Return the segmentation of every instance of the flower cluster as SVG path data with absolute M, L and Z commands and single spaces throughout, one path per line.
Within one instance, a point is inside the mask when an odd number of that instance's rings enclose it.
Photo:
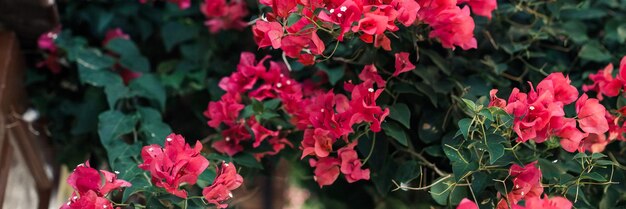
M 103 170 L 98 171 L 90 166 L 88 161 L 83 164 L 78 165 L 74 170 L 72 174 L 68 177 L 67 182 L 74 190 L 73 194 L 67 203 L 60 208 L 63 209 L 80 209 L 84 208 L 105 209 L 112 209 L 113 207 L 112 203 L 104 196 L 108 195 L 111 191 L 124 187 L 131 187 L 130 183 L 126 181 L 117 179 L 116 173 L 113 173 Z
M 311 88 L 308 82 L 300 83 L 290 77 L 283 64 L 271 62 L 268 70 L 263 64 L 267 57 L 256 62 L 254 55 L 250 53 L 242 53 L 241 60 L 236 72 L 220 81 L 218 86 L 226 92 L 218 102 L 210 102 L 204 114 L 209 120 L 208 126 L 218 129 L 224 127 L 221 139 L 213 143 L 213 147 L 219 152 L 232 156 L 244 150 L 243 143 L 252 143 L 252 148 L 257 148 L 264 141 L 269 141 L 274 152 L 256 154 L 258 159 L 267 154 L 274 155 L 287 145 L 291 145 L 282 135 L 280 131 L 269 130 L 255 119 L 259 116 L 252 115 L 247 118 L 241 118 L 241 113 L 245 106 L 243 102 L 252 99 L 259 101 L 278 99 L 282 104 L 281 108 L 289 115 L 291 124 L 304 133 L 301 143 L 302 157 L 313 156 L 309 161 L 310 165 L 315 168 L 315 179 L 320 186 L 333 184 L 341 172 L 349 183 L 364 179 L 369 179 L 369 169 L 362 169 L 362 163 L 355 149 L 359 139 L 350 140 L 350 135 L 355 133 L 353 126 L 361 124 L 368 124 L 372 132 L 381 132 L 381 124 L 389 113 L 389 109 L 378 106 L 376 100 L 384 90 L 386 82 L 381 76 L 374 65 L 366 65 L 358 76 L 363 82 L 356 84 L 350 81 L 344 84 L 344 89 L 349 95 Z M 396 70 L 393 77 L 416 68 L 408 59 L 409 53 L 397 53 L 396 58 Z
M 621 90 L 626 87 L 626 56 L 621 59 L 618 75 L 615 78 L 613 74 L 614 67 L 612 63 L 608 64 L 604 69 L 600 69 L 597 73 L 589 75 L 589 79 L 594 82 L 590 85 L 583 85 L 582 87 L 585 92 L 592 91 L 597 92 L 597 96 L 598 100 L 603 100 L 604 96 L 615 97 L 619 95 Z
M 561 137 L 560 144 L 566 151 L 573 152 L 577 150 L 581 152 L 588 151 L 597 152 L 603 149 L 591 148 L 602 142 L 597 138 L 602 138 L 609 129 L 609 126 L 606 118 L 607 112 L 604 106 L 600 104 L 597 99 L 590 98 L 585 94 L 579 97 L 578 90 L 570 84 L 570 80 L 561 73 L 552 73 L 538 84 L 536 90 L 531 86 L 531 90 L 527 93 L 522 93 L 519 89 L 515 88 L 510 95 L 508 101 L 499 98 L 495 95 L 498 91 L 494 89 L 490 93 L 491 101 L 489 105 L 502 108 L 514 117 L 513 128 L 518 137 L 517 142 L 524 142 L 532 140 L 538 143 L 542 143 L 552 137 Z M 569 118 L 565 116 L 564 106 L 575 102 L 576 118 Z
M 207 20 L 205 23 L 211 33 L 216 33 L 222 30 L 231 30 L 229 29 L 241 30 L 249 25 L 242 19 L 249 14 L 244 0 L 229 0 L 229 3 L 225 0 L 205 0 L 201 7 L 201 12 L 206 16 Z
M 541 181 L 542 175 L 540 169 L 536 167 L 537 162 L 535 161 L 523 166 L 515 164 L 510 168 L 509 173 L 513 183 L 513 189 L 500 200 L 497 206 L 498 209 L 570 209 L 574 206 L 570 201 L 562 197 L 554 197 L 550 198 L 544 194 L 542 199 L 543 187 Z M 456 209 L 478 209 L 477 204 L 468 199 L 463 199 Z M 520 201 L 524 201 L 524 206 L 519 205 Z
M 54 74 L 57 74 L 61 72 L 61 65 L 59 62 L 60 56 L 60 52 L 54 41 L 57 37 L 60 31 L 60 26 L 48 32 L 41 34 L 38 39 L 38 48 L 42 50 L 47 53 L 46 59 L 38 63 L 36 67 L 42 68 L 40 67 L 45 67 L 49 70 Z
M 141 73 L 132 71 L 126 68 L 122 67 L 119 62 L 114 65 L 113 70 L 116 72 L 122 77 L 124 83 L 127 84 L 131 81 L 141 76 L 143 74 Z M 102 47 L 106 47 L 108 43 L 112 40 L 117 38 L 129 40 L 130 36 L 122 31 L 120 28 L 113 28 L 115 29 L 111 29 L 106 32 L 104 40 L 102 42 Z M 120 56 L 112 52 L 108 53 L 115 57 L 119 57 Z
M 209 165 L 209 161 L 200 154 L 202 147 L 201 143 L 197 142 L 194 148 L 190 147 L 182 136 L 174 134 L 170 134 L 166 139 L 164 148 L 155 144 L 143 147 L 141 154 L 144 162 L 138 167 L 150 172 L 152 181 L 157 187 L 162 187 L 168 192 L 182 198 L 187 198 L 187 192 L 178 188 L 184 183 L 191 185 L 195 184 L 199 176 Z
M 200 153 L 202 149 L 202 145 L 198 140 L 193 148 L 188 144 L 182 136 L 174 134 L 170 134 L 166 139 L 164 147 L 155 144 L 143 147 L 141 155 L 143 159 L 143 163 L 139 165 L 139 168 L 149 171 L 152 181 L 155 186 L 164 188 L 168 192 L 182 198 L 187 198 L 187 191 L 179 188 L 183 185 L 194 185 L 198 179 L 199 175 L 206 170 L 209 165 L 209 161 L 204 157 Z M 239 187 L 243 183 L 243 179 L 237 172 L 233 164 L 223 163 L 221 168 L 218 168 L 216 177 L 213 184 L 203 189 L 203 195 L 208 202 L 215 205 L 219 208 L 224 208 L 228 206 L 224 202 L 232 197 L 231 191 Z
M 474 26 L 474 21 L 470 15 L 470 6 L 476 15 L 491 17 L 491 13 L 497 6 L 495 0 L 377 0 L 373 1 L 357 0 L 342 0 L 336 1 L 314 0 L 307 1 L 287 0 L 260 0 L 262 4 L 272 8 L 272 12 L 266 13 L 264 17 L 258 20 L 253 27 L 253 33 L 256 41 L 260 48 L 271 46 L 275 49 L 282 49 L 288 57 L 297 59 L 304 64 L 314 64 L 316 55 L 323 55 L 325 44 L 317 35 L 318 30 L 329 32 L 341 43 L 348 34 L 357 36 L 366 43 L 373 43 L 375 47 L 381 47 L 386 51 L 391 51 L 391 41 L 388 35 L 400 29 L 400 25 L 407 27 L 424 23 L 432 28 L 428 37 L 438 39 L 444 47 L 454 49 L 457 45 L 465 50 L 475 48 L 477 44 L 473 34 Z M 293 16 L 299 17 L 296 22 L 290 22 Z M 459 5 L 470 5 L 461 7 Z
M 285 65 L 275 62 L 270 62 L 269 69 L 264 66 L 264 61 L 270 57 L 266 57 L 257 62 L 254 54 L 245 52 L 241 54 L 241 60 L 237 67 L 237 71 L 228 77 L 223 78 L 219 83 L 219 87 L 227 92 L 218 101 L 209 103 L 204 115 L 209 119 L 208 126 L 218 129 L 223 124 L 225 129 L 221 131 L 222 135 L 222 140 L 216 141 L 212 145 L 217 151 L 232 156 L 244 150 L 243 143 L 250 142 L 254 148 L 259 147 L 264 141 L 268 141 L 273 150 L 255 154 L 258 159 L 266 155 L 272 155 L 276 154 L 286 146 L 293 146 L 284 136 L 279 130 L 271 130 L 261 124 L 254 115 L 247 118 L 241 118 L 241 112 L 244 108 L 244 99 L 254 99 L 258 101 L 280 98 L 283 103 L 293 103 L 292 101 L 302 98 L 302 89 L 301 85 L 289 77 Z

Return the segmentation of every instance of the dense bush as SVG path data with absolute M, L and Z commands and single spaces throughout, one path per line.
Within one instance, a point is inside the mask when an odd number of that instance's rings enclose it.
M 305 206 L 311 208 L 524 208 L 618 208 L 626 206 L 624 167 L 626 162 L 623 124 L 626 60 L 613 73 L 613 67 L 626 53 L 626 1 L 612 0 L 581 1 L 495 0 L 275 0 L 137 1 L 60 1 L 61 27 L 39 38 L 44 60 L 30 70 L 26 78 L 34 106 L 43 114 L 62 163 L 73 166 L 87 159 L 110 170 L 98 171 L 87 163 L 79 165 L 67 181 L 77 191 L 66 207 L 79 208 L 89 204 L 135 208 L 181 208 L 226 207 L 234 189 L 260 175 L 273 175 L 280 159 L 289 162 L 291 182 L 313 193 Z M 107 180 L 101 186 L 100 173 Z

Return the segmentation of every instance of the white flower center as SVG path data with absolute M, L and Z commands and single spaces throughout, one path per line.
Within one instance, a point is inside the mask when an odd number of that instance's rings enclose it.
M 278 83 L 276 84 L 277 88 L 281 88 L 282 87 L 282 83 Z
M 341 6 L 340 9 L 341 12 L 345 12 L 347 9 L 347 7 L 345 6 Z
M 226 142 L 227 140 L 227 142 L 231 140 L 230 137 L 226 137 L 225 140 Z
M 334 9 L 330 9 L 329 11 L 331 14 L 334 13 Z
M 343 14 L 339 13 L 338 12 L 337 17 L 342 17 L 342 15 Z
M 167 141 L 170 142 L 173 140 L 170 138 L 166 138 Z
M 529 109 L 531 110 L 535 110 L 535 107 L 534 106 L 530 106 Z
M 291 81 L 289 80 L 287 80 L 286 83 L 287 85 L 291 85 Z
M 375 92 L 374 91 L 374 89 L 372 88 L 368 88 L 368 91 L 371 93 Z

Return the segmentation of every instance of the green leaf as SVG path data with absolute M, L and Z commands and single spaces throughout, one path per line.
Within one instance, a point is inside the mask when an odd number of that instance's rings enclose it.
M 493 180 L 488 177 L 490 176 L 485 173 L 486 172 L 476 172 L 472 174 L 472 178 L 471 185 L 473 192 L 477 194 L 481 194 L 484 190 L 484 189 L 491 183 L 489 182 Z
M 202 188 L 206 187 L 212 184 L 216 176 L 216 172 L 212 169 L 206 169 L 198 178 L 197 184 Z
M 400 182 L 405 183 L 409 182 L 416 178 L 420 176 L 421 171 L 420 167 L 416 161 L 405 161 L 399 166 L 397 168 L 395 175 L 395 179 Z
M 78 63 L 79 67 L 83 67 L 87 69 L 94 70 L 99 70 L 106 69 L 111 67 L 115 64 L 115 60 L 111 57 L 107 55 L 103 55 L 100 51 L 94 50 L 84 49 L 80 49 L 77 53 L 76 62 Z
M 140 116 L 140 120 L 141 124 L 139 130 L 143 135 L 147 144 L 156 144 L 163 145 L 165 139 L 172 131 L 169 125 L 163 122 L 160 112 L 156 109 L 143 107 L 139 107 L 137 110 Z
M 104 86 L 104 90 L 107 97 L 107 101 L 110 109 L 114 109 L 117 102 L 120 99 L 128 97 L 130 94 L 130 89 L 120 82 L 114 82 Z
M 468 109 L 472 111 L 472 112 L 476 112 L 477 110 L 476 105 L 473 101 L 463 98 L 461 98 L 464 103 Z
M 130 115 L 126 115 L 119 111 L 115 110 L 111 110 L 101 113 L 98 117 L 99 121 L 98 130 L 98 134 L 103 145 L 104 145 L 106 149 L 109 145 L 114 144 L 125 143 L 121 141 L 114 141 L 123 135 L 132 132 L 134 128 L 137 121 L 135 117 Z
M 166 95 L 165 88 L 161 84 L 157 77 L 152 74 L 145 74 L 140 77 L 133 80 L 129 85 L 130 89 L 134 91 L 138 95 L 146 98 L 153 99 L 158 103 L 160 109 L 165 109 Z
M 405 146 L 408 146 L 408 137 L 406 133 L 401 126 L 394 122 L 389 121 L 382 124 L 382 128 L 385 132 L 386 135 L 396 139 L 396 141 Z
M 265 110 L 275 110 L 277 109 L 281 102 L 281 100 L 279 99 L 272 99 L 263 102 L 263 106 Z
M 128 174 L 124 176 L 118 176 L 118 179 L 124 179 L 128 181 L 133 186 L 125 188 L 123 193 L 122 202 L 126 202 L 131 195 L 147 190 L 147 188 L 151 186 L 150 182 L 144 177 L 142 169 L 137 168 L 135 169 L 134 169 L 130 172 L 125 172 Z
M 199 30 L 195 27 L 177 22 L 168 22 L 162 27 L 161 32 L 166 50 L 169 51 L 178 44 L 186 41 L 192 39 L 197 36 Z
M 124 67 L 132 71 L 143 72 L 150 72 L 150 64 L 147 58 L 141 55 L 140 51 L 137 47 L 131 40 L 127 39 L 120 38 L 116 38 L 111 40 L 107 43 L 106 48 L 120 55 L 120 64 Z
M 447 176 L 443 176 L 434 181 L 438 183 L 432 186 L 430 192 L 431 196 L 438 204 L 443 205 L 458 205 L 460 201 L 464 198 L 468 197 L 467 187 L 454 186 L 453 178 Z M 448 178 L 444 180 L 441 178 Z
M 80 64 L 78 67 L 79 78 L 81 82 L 94 86 L 101 87 L 108 85 L 116 85 L 118 84 L 123 85 L 121 77 L 117 74 L 111 71 L 105 70 L 95 70 L 86 67 Z
M 466 118 L 459 120 L 458 124 L 460 132 L 461 132 L 464 138 L 464 139 L 468 139 L 468 137 L 471 127 L 472 123 L 472 119 Z
M 464 161 L 456 161 L 452 162 L 452 168 L 455 178 L 456 181 L 460 181 L 461 179 L 465 177 L 465 175 L 472 171 L 473 171 L 477 170 L 479 166 L 477 161 L 471 160 L 466 162 Z
M 120 60 L 120 65 L 132 71 L 141 72 L 149 72 L 150 70 L 150 65 L 149 61 L 146 57 L 136 54 L 138 55 L 126 56 L 122 57 Z
M 487 149 L 489 153 L 490 159 L 490 164 L 493 164 L 500 158 L 504 155 L 504 146 L 501 144 L 507 140 L 502 136 L 497 134 L 490 134 L 486 136 L 487 144 Z
M 233 161 L 237 164 L 243 166 L 251 168 L 263 169 L 263 167 L 260 163 L 260 162 L 256 160 L 256 159 L 252 154 L 248 153 L 241 153 L 239 154 L 238 154 L 233 157 Z
M 137 47 L 131 40 L 123 38 L 114 38 L 109 41 L 105 47 L 106 47 L 106 49 L 110 50 L 123 57 L 126 56 L 132 56 L 134 55 L 141 54 L 138 48 Z
M 338 81 L 342 79 L 345 73 L 345 68 L 344 70 L 343 66 L 339 66 L 332 68 L 330 68 L 323 64 L 320 64 L 319 66 L 321 70 L 322 70 L 327 73 L 330 84 L 334 86 Z
M 590 41 L 582 47 L 579 53 L 579 55 L 581 58 L 597 62 L 606 62 L 610 60 L 611 59 L 611 55 L 609 51 L 597 41 Z
M 586 173 L 582 175 L 582 179 L 590 179 L 599 182 L 607 182 L 607 179 L 598 173 L 592 172 L 594 173 Z
M 601 153 L 593 153 L 591 156 L 592 159 L 596 160 L 598 159 L 607 157 L 605 154 Z
M 389 107 L 390 111 L 389 117 L 399 122 L 407 128 L 411 129 L 410 125 L 411 113 L 407 105 L 403 103 L 398 103 L 393 106 Z
M 423 54 L 430 58 L 433 63 L 443 72 L 447 75 L 451 75 L 451 70 L 448 68 L 447 61 L 443 58 L 437 53 L 433 51 L 421 48 L 419 52 L 421 54 Z

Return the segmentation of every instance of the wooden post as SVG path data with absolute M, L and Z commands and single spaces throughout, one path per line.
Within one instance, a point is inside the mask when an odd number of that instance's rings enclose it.
M 27 104 L 26 93 L 23 82 L 24 78 L 24 66 L 22 53 L 20 53 L 19 44 L 15 34 L 11 32 L 4 32 L 0 31 L 0 118 L 3 118 L 5 125 L 0 128 L 5 130 L 0 132 L 4 132 L 3 143 L 6 144 L 13 143 L 17 148 L 15 152 L 24 158 L 28 168 L 35 181 L 38 192 L 40 209 L 47 209 L 52 188 L 52 181 L 46 173 L 45 166 L 41 144 L 46 142 L 31 132 L 31 125 L 20 117 L 27 110 Z M 5 149 L 11 149 L 10 146 L 1 146 Z M 3 160 L 5 154 L 3 150 Z

